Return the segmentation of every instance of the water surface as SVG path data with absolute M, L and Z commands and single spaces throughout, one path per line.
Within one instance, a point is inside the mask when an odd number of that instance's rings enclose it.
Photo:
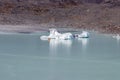
M 91 33 L 89 39 L 81 39 L 69 40 L 63 41 L 65 40 L 59 40 L 43 41 L 39 39 L 40 35 L 44 35 L 42 34 L 48 35 L 48 33 L 42 32 L 44 33 L 26 34 L 1 34 L 0 37 L 0 80 L 119 80 L 120 78 L 120 50 L 120 42 L 115 39 L 114 39 L 109 35 Z

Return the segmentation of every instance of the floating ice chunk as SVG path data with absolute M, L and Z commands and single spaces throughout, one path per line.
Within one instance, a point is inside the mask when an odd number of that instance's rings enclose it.
M 85 31 L 84 31 L 80 34 L 75 34 L 75 38 L 89 38 L 89 33 Z
M 41 36 L 40 38 L 41 40 L 54 39 L 58 39 L 65 40 L 69 40 L 73 38 L 73 35 L 70 33 L 63 33 L 63 34 L 58 32 L 56 29 L 50 29 L 50 33 L 49 36 Z
M 48 40 L 48 36 L 41 36 L 40 39 L 43 40 Z
M 120 35 L 118 34 L 112 37 L 116 39 L 119 40 L 120 40 Z

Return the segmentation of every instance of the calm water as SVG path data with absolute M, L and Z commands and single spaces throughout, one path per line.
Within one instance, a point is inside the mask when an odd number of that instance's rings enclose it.
M 40 41 L 39 36 L 43 34 L 49 34 L 47 33 L 43 33 L 39 34 L 35 33 L 36 34 L 1 34 L 0 37 L 0 80 L 119 80 L 120 78 L 120 42 L 108 35 L 107 35 L 92 33 L 91 34 L 89 39 L 77 39 L 70 41 L 58 41 L 54 40 L 48 41 Z

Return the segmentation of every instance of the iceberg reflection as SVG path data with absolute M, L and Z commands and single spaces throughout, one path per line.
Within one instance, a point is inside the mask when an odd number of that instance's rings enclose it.
M 70 49 L 72 45 L 72 40 L 59 40 L 51 39 L 49 42 L 50 53 L 54 55 L 56 55 L 57 51 L 61 51 L 60 50 L 62 51 L 66 51 L 66 52 L 70 51 Z M 61 49 L 59 49 L 59 48 L 60 48 Z
M 81 54 L 81 58 L 82 60 L 86 60 L 87 58 L 87 52 L 88 54 L 87 49 L 89 41 L 89 39 L 87 38 L 80 38 L 79 37 L 78 42 L 81 43 L 81 51 L 82 49 Z
M 78 42 L 81 42 L 82 44 L 83 49 L 85 49 L 88 44 L 89 40 L 88 38 L 78 38 Z

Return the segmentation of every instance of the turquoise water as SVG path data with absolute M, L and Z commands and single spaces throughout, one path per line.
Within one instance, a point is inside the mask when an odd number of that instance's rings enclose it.
M 43 41 L 39 39 L 40 35 L 45 34 L 49 34 L 47 33 L 43 33 L 39 34 L 35 33 L 36 34 L 1 34 L 0 37 L 0 80 L 119 80 L 120 78 L 120 42 L 115 39 L 114 39 L 109 35 L 99 34 L 95 33 L 91 33 L 89 39 L 79 39 L 64 41 L 58 41 L 54 40 L 48 41 Z

